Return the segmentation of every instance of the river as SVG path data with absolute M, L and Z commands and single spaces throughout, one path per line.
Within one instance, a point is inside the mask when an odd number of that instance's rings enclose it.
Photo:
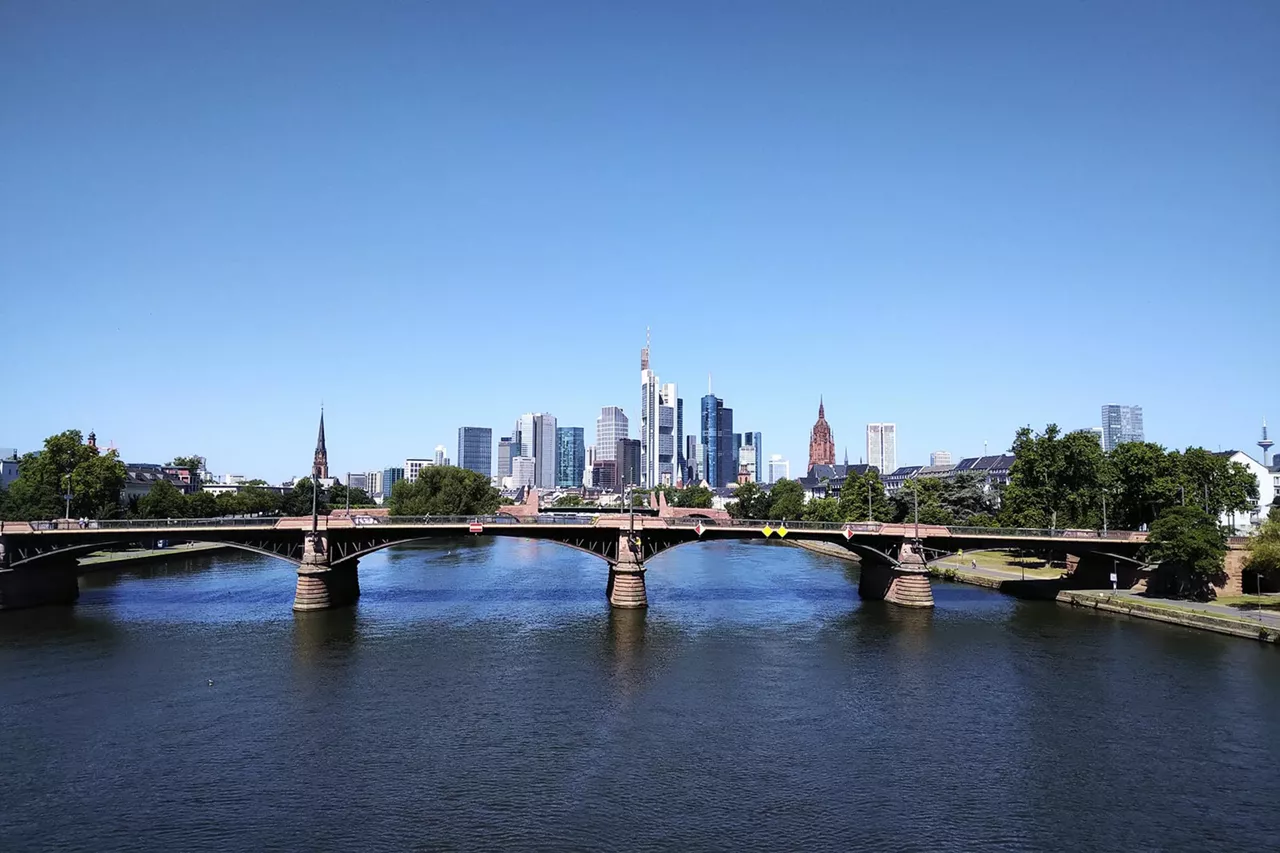
M 708 543 L 673 549 L 650 562 L 648 612 L 609 612 L 602 561 L 539 541 L 472 540 L 386 550 L 360 561 L 362 597 L 355 609 L 292 615 L 293 569 L 271 558 L 225 553 L 86 575 L 77 606 L 0 613 L 0 847 L 3 851 L 532 849 L 973 851 L 977 850 L 1200 851 L 1280 849 L 1280 649 L 1249 641 L 1008 597 L 975 588 L 935 583 L 936 610 L 915 612 L 856 598 L 856 570 L 835 560 L 773 543 Z

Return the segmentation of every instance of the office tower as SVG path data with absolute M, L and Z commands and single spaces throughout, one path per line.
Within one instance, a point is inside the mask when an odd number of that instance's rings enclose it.
M 405 469 L 402 467 L 390 467 L 383 470 L 381 477 L 380 490 L 380 495 L 384 498 L 390 497 L 395 483 L 405 478 Z
M 597 420 L 596 431 L 596 461 L 612 460 L 617 440 L 629 438 L 629 425 L 628 418 L 620 407 L 609 406 L 601 408 L 601 413 Z
M 619 491 L 617 476 L 617 463 L 613 460 L 599 460 L 592 465 L 591 486 L 606 492 L 614 492 Z M 636 441 L 638 446 L 638 440 L 631 440 Z
M 536 460 L 531 457 L 518 456 L 512 459 L 511 485 L 514 490 L 523 487 L 531 487 L 535 486 Z
M 684 468 L 685 464 L 684 455 L 683 402 L 676 394 L 675 384 L 669 384 L 671 396 L 675 404 L 675 426 L 674 445 L 673 474 L 672 483 L 680 486 L 684 478 Z
M 556 432 L 556 471 L 555 486 L 562 488 L 576 488 L 582 485 L 584 476 L 585 454 L 584 431 L 582 427 L 557 427 Z
M 824 402 L 820 397 L 820 403 L 817 420 L 811 430 L 809 450 L 809 469 L 816 465 L 835 465 L 835 448 L 832 430 L 825 418 Z
M 367 475 L 363 472 L 354 472 L 348 474 L 346 486 L 350 489 L 358 489 L 367 491 Z
M 1101 408 L 1103 443 L 1104 451 L 1111 452 L 1119 443 L 1136 442 L 1144 442 L 1143 412 L 1141 406 L 1128 406 L 1108 403 Z
M 616 482 L 620 488 L 627 486 L 636 486 L 640 484 L 641 463 L 640 444 L 639 440 L 623 438 L 617 441 L 613 460 L 616 464 Z
M 377 497 L 381 495 L 382 489 L 381 485 L 382 481 L 382 471 L 369 471 L 365 473 L 366 482 L 365 491 L 371 497 Z
M 749 432 L 744 434 L 744 447 L 748 446 L 752 448 L 752 455 L 755 467 L 753 480 L 758 483 L 765 482 L 765 458 L 762 451 L 762 434 L 759 432 Z
M 407 458 L 404 463 L 404 479 L 411 483 L 416 481 L 420 472 L 423 468 L 434 466 L 434 459 L 416 458 Z
M 755 449 L 751 444 L 744 444 L 739 449 L 739 468 L 740 472 L 745 471 L 748 481 L 757 482 L 757 467 Z
M 676 477 L 677 440 L 676 427 L 678 399 L 677 387 L 673 382 L 660 386 L 657 375 L 650 369 L 650 346 L 648 336 L 641 352 L 641 409 L 640 430 L 641 452 L 641 485 L 649 489 L 662 484 L 673 485 Z
M 498 456 L 496 477 L 501 478 L 512 476 L 512 459 L 519 455 L 518 439 L 513 440 L 513 437 L 500 437 L 498 447 Z
M 518 419 L 513 436 L 513 448 L 517 442 L 520 449 L 517 456 L 535 460 L 534 484 L 540 488 L 553 488 L 556 482 L 556 417 L 548 413 L 526 413 Z
M 459 467 L 481 474 L 487 478 L 492 476 L 492 429 L 481 427 L 460 427 L 458 431 L 458 441 L 457 458 Z
M 930 465 L 931 467 L 952 465 L 952 458 L 950 452 L 941 450 L 930 453 Z
M 896 459 L 896 425 L 892 423 L 873 423 L 867 425 L 867 464 L 876 467 L 883 476 L 893 472 L 897 468 Z
M 722 400 L 709 393 L 701 399 L 701 444 L 705 446 L 704 457 L 704 478 L 712 488 L 719 488 L 736 481 L 737 470 L 734 464 L 733 410 L 725 407 Z
M 686 435 L 683 457 L 684 461 L 684 470 L 680 474 L 685 486 L 698 483 L 700 479 L 700 475 L 698 471 L 698 444 L 696 435 Z
M 446 449 L 444 445 L 437 445 L 434 452 L 433 463 L 436 467 L 444 467 L 450 465 L 450 459 L 445 455 Z
M 789 478 L 789 462 L 783 459 L 780 455 L 775 454 L 770 457 L 769 464 L 768 482 L 771 484 L 775 483 L 782 479 Z

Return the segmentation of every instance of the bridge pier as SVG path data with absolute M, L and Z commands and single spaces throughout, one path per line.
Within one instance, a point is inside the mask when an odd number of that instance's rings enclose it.
M 863 559 L 859 582 L 859 596 L 871 600 L 883 600 L 899 606 L 917 608 L 929 608 L 935 606 L 924 560 L 911 544 L 905 542 L 901 547 L 898 558 L 899 562 L 897 566 L 884 563 L 873 563 Z
M 359 599 L 358 560 L 350 559 L 334 567 L 330 562 L 326 536 L 322 533 L 312 534 L 308 531 L 304 548 L 303 563 L 298 568 L 294 602 L 292 608 L 294 612 L 306 612 L 347 606 L 355 603 Z
M 75 603 L 79 597 L 78 574 L 78 561 L 73 557 L 61 559 L 50 557 L 29 567 L 0 570 L 0 611 L 47 605 L 70 605 Z
M 647 593 L 645 583 L 645 569 L 640 556 L 640 549 L 638 543 L 632 540 L 627 532 L 619 534 L 618 553 L 618 561 L 610 565 L 607 589 L 607 596 L 611 607 L 633 609 L 647 607 Z

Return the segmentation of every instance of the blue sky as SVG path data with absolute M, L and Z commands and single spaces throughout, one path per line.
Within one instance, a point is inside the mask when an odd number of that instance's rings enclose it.
M 0 368 L 5 376 L 0 445 L 29 449 L 62 428 L 93 429 L 132 462 L 200 451 L 214 469 L 278 479 L 308 470 L 320 400 L 324 399 L 332 470 L 380 468 L 444 443 L 453 455 L 458 425 L 485 425 L 504 435 L 521 411 L 548 411 L 592 434 L 600 405 L 636 410 L 644 327 L 653 327 L 653 368 L 679 385 L 692 412 L 711 372 L 740 429 L 761 430 L 766 448 L 802 467 L 820 394 L 840 448 L 859 459 L 867 421 L 896 421 L 901 464 L 925 462 L 934 448 L 965 455 L 1006 447 L 1018 425 L 1094 426 L 1105 401 L 1143 404 L 1148 437 L 1169 445 L 1253 446 L 1262 415 L 1280 424 L 1276 379 L 1280 243 L 1280 2 L 664 3 L 122 2 L 8 3 L 0 6 Z

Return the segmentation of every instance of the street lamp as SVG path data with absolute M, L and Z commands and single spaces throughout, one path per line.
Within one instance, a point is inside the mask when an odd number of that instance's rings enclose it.
M 64 518 L 69 521 L 69 512 L 70 502 L 72 498 L 72 472 L 68 471 L 66 475 L 67 480 L 66 487 L 66 491 L 64 495 L 65 501 L 65 513 Z
M 1103 526 L 1103 536 L 1107 536 L 1108 528 L 1107 511 L 1106 498 L 1107 494 L 1105 488 L 1102 491 L 1102 504 Z

